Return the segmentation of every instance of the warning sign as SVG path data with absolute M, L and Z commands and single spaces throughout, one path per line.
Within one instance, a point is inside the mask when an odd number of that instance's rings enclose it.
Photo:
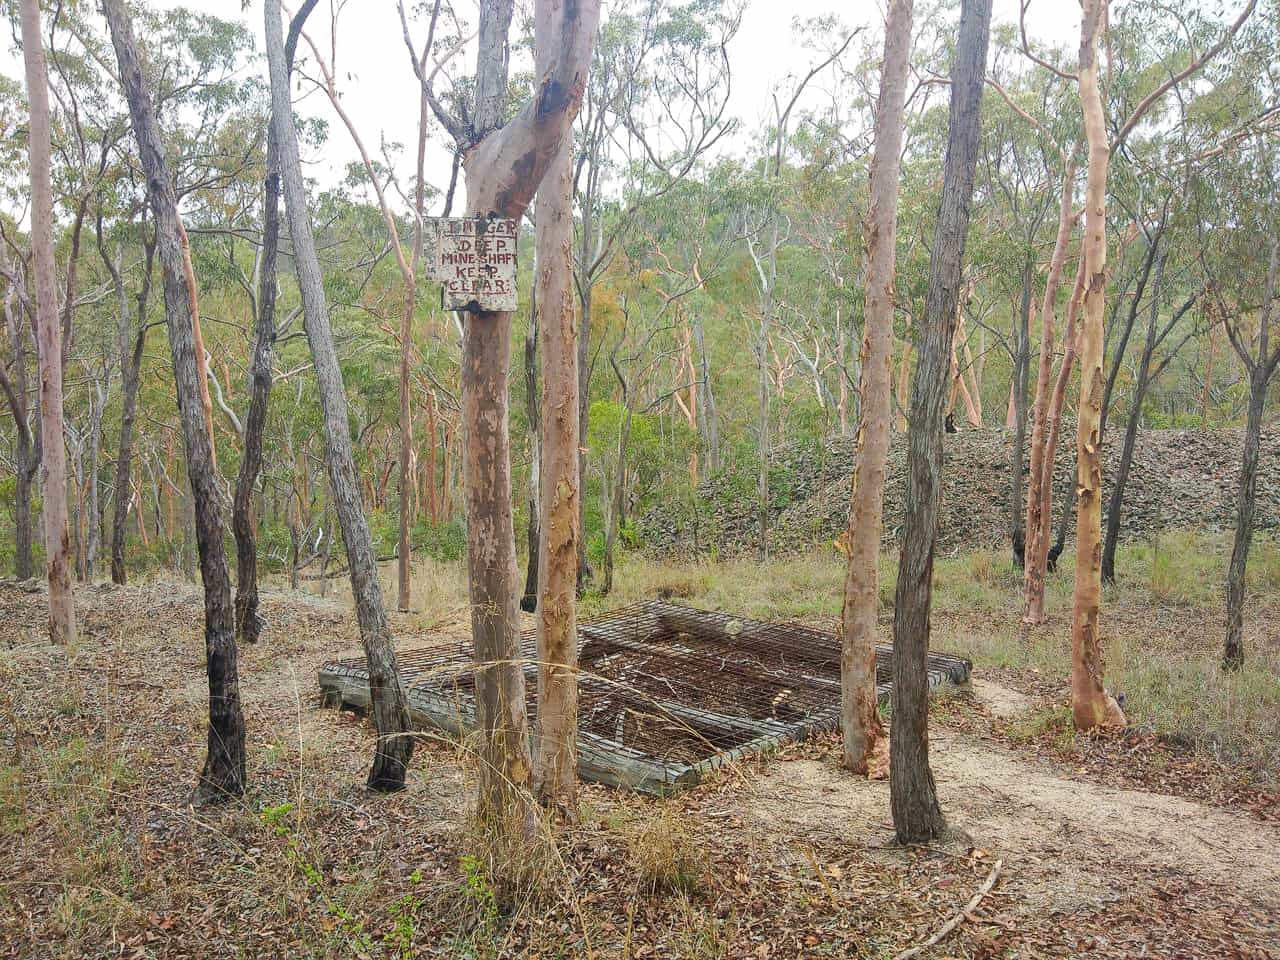
M 512 312 L 517 308 L 516 273 L 517 223 L 514 219 L 477 217 L 473 218 L 430 218 L 427 223 L 428 235 L 435 239 L 428 248 L 427 276 L 442 283 L 442 302 L 445 309 L 475 312 L 483 311 Z

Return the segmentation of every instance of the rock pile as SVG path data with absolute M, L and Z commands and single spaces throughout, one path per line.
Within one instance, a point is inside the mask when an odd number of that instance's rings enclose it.
M 1177 528 L 1230 529 L 1234 523 L 1237 477 L 1243 441 L 1240 429 L 1211 430 L 1150 430 L 1139 434 L 1124 500 L 1122 528 L 1129 537 Z M 855 443 L 852 438 L 833 438 L 821 446 L 781 447 L 772 462 L 771 547 L 775 552 L 800 552 L 839 536 L 846 524 Z M 946 435 L 940 551 L 1008 543 L 1008 509 L 1011 432 L 984 430 Z M 639 533 L 647 549 L 656 554 L 745 554 L 758 547 L 758 513 L 751 479 L 725 473 L 701 484 L 696 502 L 664 501 L 641 520 Z M 1256 530 L 1280 527 L 1280 428 L 1263 432 L 1257 492 Z M 885 506 L 885 542 L 896 541 L 902 523 L 907 448 L 905 435 L 893 435 L 887 468 Z M 1055 463 L 1054 526 L 1074 467 L 1074 441 L 1068 435 Z M 1104 515 L 1120 454 L 1121 435 L 1115 430 L 1108 435 L 1104 458 Z

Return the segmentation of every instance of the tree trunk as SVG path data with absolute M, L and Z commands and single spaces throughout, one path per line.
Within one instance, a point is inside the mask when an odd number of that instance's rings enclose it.
M 106 0 L 103 5 L 119 65 L 120 80 L 127 101 L 156 226 L 156 237 L 163 273 L 167 322 L 192 495 L 195 507 L 205 600 L 205 631 L 209 702 L 207 756 L 195 793 L 196 802 L 217 802 L 243 794 L 245 783 L 245 729 L 239 694 L 237 653 L 229 573 L 224 548 L 220 493 L 208 426 L 200 400 L 200 367 L 196 357 L 189 263 L 184 257 L 177 203 L 163 151 L 150 92 L 146 87 L 130 21 L 121 0 Z
M 705 343 L 703 322 L 700 314 L 695 314 L 691 322 L 691 333 L 698 356 L 698 367 L 697 390 L 698 404 L 696 413 L 699 430 L 704 449 L 704 476 L 711 477 L 721 470 L 718 415 L 711 381 L 710 360 Z
M 478 716 L 482 732 L 479 809 L 481 818 L 525 833 L 532 828 L 524 798 L 532 777 L 517 617 L 517 574 L 511 508 L 507 380 L 511 347 L 510 314 L 483 310 L 468 317 L 463 338 L 462 391 L 468 561 Z M 521 217 L 569 132 L 584 90 L 599 11 L 598 1 L 538 0 L 535 6 L 535 49 L 552 65 L 539 74 L 533 97 L 502 127 L 508 77 L 507 38 L 513 7 L 511 0 L 492 0 L 481 5 L 474 127 L 478 141 L 465 158 L 468 216 Z
M 1040 313 L 1042 326 L 1039 361 L 1033 407 L 1033 418 L 1024 532 L 1024 560 L 1026 608 L 1029 615 L 1033 594 L 1040 598 L 1035 619 L 1024 616 L 1023 625 L 1038 621 L 1042 613 L 1043 584 L 1044 570 L 1037 559 L 1045 552 L 1042 548 L 1043 516 L 1048 506 L 1043 478 L 1046 468 L 1052 475 L 1052 461 L 1046 462 L 1049 427 L 1049 409 L 1055 333 L 1054 322 L 1057 295 L 1066 258 L 1073 221 L 1072 212 L 1075 178 L 1074 160 L 1068 159 L 1064 173 L 1057 234 L 1048 272 Z
M 1047 433 L 1039 480 L 1038 498 L 1040 502 L 1039 527 L 1034 546 L 1027 554 L 1025 624 L 1039 624 L 1045 622 L 1044 601 L 1044 579 L 1052 561 L 1054 567 L 1063 548 L 1069 512 L 1064 509 L 1058 541 L 1050 548 L 1049 542 L 1052 518 L 1053 479 L 1065 396 L 1076 354 L 1076 323 L 1084 288 L 1085 264 L 1082 256 L 1079 262 L 1076 277 L 1068 307 L 1068 319 L 1064 339 L 1064 353 L 1046 417 Z M 1066 496 L 1065 502 L 1070 504 L 1072 497 Z
M 22 0 L 20 10 L 27 88 L 30 107 L 29 142 L 29 168 L 31 188 L 31 228 L 39 371 L 40 421 L 44 470 L 43 510 L 49 594 L 48 619 L 50 641 L 55 644 L 75 644 L 76 620 L 69 564 L 70 545 L 66 491 L 66 456 L 63 435 L 63 337 L 58 315 L 53 233 L 53 200 L 51 176 L 51 140 L 49 98 L 38 0 Z
M 3 305 L 4 317 L 12 349 L 12 381 L 5 372 L 4 366 L 0 363 L 0 385 L 14 421 L 15 433 L 15 576 L 21 580 L 31 579 L 34 572 L 32 502 L 32 486 L 38 472 L 39 449 L 31 429 L 28 407 L 26 332 L 28 328 L 23 306 L 15 303 L 16 291 L 11 283 L 5 293 Z M 6 252 L 0 247 L 0 264 L 6 261 Z
M 87 580 L 93 580 L 101 538 L 101 522 L 99 470 L 101 455 L 102 421 L 107 399 L 107 383 L 93 383 L 92 388 L 90 415 L 88 489 L 87 515 L 86 519 L 87 531 L 85 550 L 85 575 Z M 104 362 L 104 377 L 108 376 Z
M 1244 661 L 1243 632 L 1243 611 L 1246 594 L 1246 569 L 1253 531 L 1256 502 L 1256 487 L 1260 445 L 1260 435 L 1268 381 L 1260 367 L 1250 373 L 1250 395 L 1238 485 L 1236 523 L 1231 557 L 1226 584 L 1226 635 L 1223 660 L 1223 670 L 1240 670 Z
M 250 363 L 250 401 L 244 424 L 243 451 L 234 493 L 233 526 L 237 551 L 236 621 L 239 639 L 245 643 L 257 643 L 264 624 L 258 612 L 259 598 L 256 541 L 257 518 L 254 509 L 254 495 L 263 466 L 263 443 L 272 381 L 273 347 L 275 340 L 276 269 L 279 238 L 279 201 L 280 185 L 278 148 L 273 124 L 268 120 L 268 129 L 263 201 L 263 233 L 261 257 L 258 265 L 259 285 L 255 315 L 255 332 Z
M 585 498 L 581 493 L 586 490 L 586 475 L 589 451 L 590 372 L 589 351 L 593 294 L 593 283 L 589 277 L 580 281 L 580 333 L 577 346 L 578 356 L 579 449 L 578 456 L 578 529 L 580 534 L 577 540 L 577 595 L 581 596 L 590 584 L 592 571 L 586 552 Z M 583 253 L 582 262 L 587 265 L 594 253 L 591 243 L 591 210 L 584 205 L 581 228 L 583 234 L 582 249 Z
M 542 379 L 540 503 L 541 520 L 538 643 L 538 709 L 534 782 L 540 800 L 571 810 L 575 806 L 577 770 L 576 741 L 578 708 L 576 606 L 578 547 L 581 537 L 577 464 L 579 445 L 579 331 L 575 320 L 572 293 L 572 143 L 567 138 L 539 187 L 536 211 L 538 249 L 535 296 L 540 309 Z
M 131 332 L 130 314 L 123 281 L 123 253 L 118 243 L 114 262 L 108 255 L 99 228 L 99 248 L 101 256 L 111 276 L 116 295 L 118 315 L 118 347 L 120 355 L 121 387 L 121 427 L 115 467 L 115 493 L 111 540 L 111 574 L 113 583 L 123 586 L 127 581 L 125 553 L 128 513 L 131 500 L 131 469 L 141 367 L 146 335 L 146 311 L 150 291 L 155 248 L 154 236 L 143 240 L 143 280 L 137 298 L 137 332 Z
M 1029 370 L 1029 333 L 1032 308 L 1032 265 L 1029 258 L 1024 266 L 1023 285 L 1016 340 L 1017 351 L 1014 359 L 1010 400 L 1014 430 L 1013 444 L 1010 450 L 1010 492 L 1008 509 L 1009 529 L 1014 567 L 1023 568 L 1025 560 L 1025 547 L 1023 523 L 1023 469 L 1027 420 L 1026 400 Z
M 15 486 L 15 575 L 20 581 L 34 577 L 32 495 L 33 481 L 38 470 L 31 443 L 19 441 Z
M 538 340 L 540 323 L 538 313 L 538 293 L 536 287 L 531 296 L 531 308 L 524 349 L 524 366 L 526 393 L 526 411 L 530 441 L 530 472 L 528 488 L 528 560 L 524 594 L 520 603 L 521 609 L 530 613 L 537 611 L 540 558 L 540 514 L 541 510 L 540 477 L 542 464 L 540 411 L 537 384 Z M 533 273 L 535 284 L 539 284 L 539 262 L 535 253 Z
M 1106 222 L 1105 203 L 1110 150 L 1101 95 L 1097 51 L 1107 0 L 1083 0 L 1079 72 L 1079 86 L 1085 130 L 1089 149 L 1086 195 L 1086 224 L 1083 251 L 1087 272 L 1079 350 L 1081 373 L 1077 443 L 1077 529 L 1072 641 L 1073 668 L 1072 679 L 1073 718 L 1077 729 L 1091 730 L 1103 725 L 1123 725 L 1126 719 L 1113 698 L 1104 690 L 1099 628 L 1101 589 L 1101 501 L 1102 479 L 1101 421 L 1106 270 Z
M 1163 277 L 1167 256 L 1167 249 L 1157 260 L 1146 336 L 1134 386 L 1121 454 L 1108 503 L 1106 528 L 1101 563 L 1101 576 L 1104 583 L 1115 583 L 1115 561 L 1122 517 L 1123 499 L 1132 465 L 1137 434 L 1141 419 L 1142 408 L 1153 379 L 1152 362 L 1158 339 L 1157 323 L 1163 285 Z
M 890 779 L 892 816 L 899 843 L 926 842 L 946 829 L 928 760 L 928 687 L 927 662 L 934 553 L 941 495 L 943 408 L 946 397 L 948 371 L 981 128 L 980 110 L 991 16 L 991 0 L 963 0 L 951 75 L 951 112 L 941 200 L 931 258 L 926 307 L 919 329 L 920 356 L 913 384 L 903 541 L 897 585 L 894 629 L 893 698 Z
M 367 781 L 369 788 L 380 791 L 402 790 L 413 749 L 409 719 L 385 610 L 368 523 L 362 509 L 341 370 L 337 358 L 304 185 L 291 104 L 286 50 L 282 35 L 279 0 L 266 0 L 264 7 L 266 42 L 271 84 L 272 111 L 286 211 L 293 244 L 304 319 L 323 414 L 327 465 L 333 502 L 345 541 L 353 597 L 370 679 L 372 711 L 378 736 L 374 760 Z M 301 17 L 313 4 L 301 7 Z M 289 37 L 296 37 L 292 24 Z
M 910 60 L 913 0 L 893 0 L 888 12 L 880 94 L 877 109 L 874 155 L 871 164 L 866 236 L 866 299 L 860 382 L 861 411 L 852 482 L 848 532 L 848 559 L 844 587 L 841 659 L 843 766 L 856 773 L 867 773 L 869 761 L 885 733 L 877 709 L 875 650 L 879 596 L 878 564 L 883 517 L 883 492 L 891 426 L 891 381 L 898 187 L 907 74 Z

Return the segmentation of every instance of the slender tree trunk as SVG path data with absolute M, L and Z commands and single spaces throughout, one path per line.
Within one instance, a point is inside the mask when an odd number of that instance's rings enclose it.
M 1045 578 L 1051 555 L 1055 566 L 1062 549 L 1068 513 L 1064 510 L 1060 538 L 1051 551 L 1049 543 L 1052 517 L 1053 479 L 1065 396 L 1076 354 L 1076 323 L 1084 288 L 1085 262 L 1081 257 L 1068 309 L 1067 327 L 1064 336 L 1064 353 L 1046 417 L 1047 433 L 1039 480 L 1038 497 L 1040 501 L 1039 527 L 1034 546 L 1027 554 L 1026 600 L 1024 624 L 1041 624 L 1046 618 L 1044 608 Z
M 78 636 L 69 564 L 70 545 L 66 491 L 66 458 L 63 434 L 63 337 L 58 315 L 53 237 L 53 199 L 51 177 L 51 141 L 49 97 L 38 0 L 22 0 L 20 10 L 27 88 L 30 107 L 29 142 L 29 169 L 31 185 L 31 232 L 35 280 L 34 284 L 40 385 L 40 419 L 44 472 L 43 509 L 49 600 L 49 637 L 53 644 L 73 644 Z
M 1077 442 L 1077 529 L 1072 641 L 1073 664 L 1072 691 L 1075 728 L 1088 731 L 1103 725 L 1124 725 L 1124 714 L 1104 688 L 1099 619 L 1101 592 L 1101 502 L 1102 480 L 1101 420 L 1106 270 L 1106 222 L 1105 203 L 1110 149 L 1099 82 L 1098 45 L 1108 0 L 1083 0 L 1079 72 L 1080 97 L 1089 152 L 1086 195 L 1086 224 L 1083 251 L 1087 272 L 1079 350 L 1081 373 Z
M 538 716 L 534 782 L 540 799 L 571 810 L 576 802 L 577 757 L 576 748 L 578 701 L 576 603 L 578 548 L 581 538 L 577 463 L 579 445 L 579 330 L 575 321 L 572 291 L 572 146 L 567 137 L 541 184 L 537 199 L 536 299 L 541 311 L 539 326 L 542 338 L 541 481 L 540 591 L 538 633 Z
M 195 795 L 197 802 L 216 802 L 243 794 L 245 783 L 245 730 L 238 685 L 238 666 L 229 571 L 224 550 L 220 492 L 208 422 L 200 402 L 201 366 L 197 363 L 190 264 L 184 254 L 180 219 L 149 90 L 146 86 L 130 22 L 121 0 L 105 0 L 104 7 L 115 50 L 122 84 L 156 222 L 156 238 L 163 270 L 166 314 L 192 497 L 194 502 L 205 599 L 205 638 L 209 697 L 208 752 Z
M 1208 326 L 1208 344 L 1204 375 L 1204 381 L 1200 401 L 1200 430 L 1208 429 L 1208 412 L 1211 399 L 1217 336 L 1217 324 L 1210 322 Z
M 1123 499 L 1132 465 L 1143 405 L 1152 381 L 1152 364 L 1158 333 L 1157 325 L 1165 265 L 1167 258 L 1167 250 L 1159 258 L 1156 265 L 1147 331 L 1130 406 L 1121 453 L 1108 504 L 1101 565 L 1101 576 L 1104 583 L 1115 583 L 1115 562 L 1122 518 Z
M 1043 478 L 1046 468 L 1052 474 L 1052 461 L 1046 462 L 1049 427 L 1049 410 L 1053 356 L 1055 345 L 1055 319 L 1057 292 L 1060 285 L 1073 223 L 1072 210 L 1075 176 L 1074 160 L 1068 159 L 1064 173 L 1057 234 L 1048 272 L 1040 313 L 1042 325 L 1039 360 L 1034 398 L 1024 534 L 1024 577 L 1026 605 L 1029 614 L 1033 594 L 1043 597 L 1044 570 L 1037 559 L 1046 552 L 1042 550 L 1043 515 L 1047 507 Z M 1024 615 L 1023 624 L 1037 622 Z
M 28 407 L 26 332 L 28 328 L 21 304 L 15 304 L 16 292 L 11 284 L 3 300 L 4 317 L 13 353 L 11 380 L 0 364 L 0 384 L 14 421 L 15 433 L 15 576 L 21 580 L 31 579 L 34 571 L 33 545 L 32 486 L 38 471 L 39 450 L 31 428 Z M 0 264 L 5 262 L 6 252 L 0 247 Z
M 899 433 L 906 433 L 909 426 L 907 412 L 910 396 L 910 361 L 914 346 L 910 326 L 908 326 L 907 337 L 903 342 L 901 358 L 898 366 L 897 385 L 897 394 L 898 408 L 895 420 L 895 430 Z
M 721 470 L 721 463 L 718 416 L 711 382 L 710 359 L 705 343 L 703 322 L 700 315 L 695 315 L 691 323 L 691 332 L 698 356 L 698 397 L 697 418 L 704 449 L 704 472 L 707 477 L 713 476 Z
M 1243 616 L 1246 593 L 1246 568 L 1251 544 L 1256 506 L 1256 489 L 1261 427 L 1266 396 L 1267 381 L 1260 367 L 1250 371 L 1250 393 L 1241 465 L 1238 480 L 1236 521 L 1233 545 L 1226 584 L 1226 637 L 1223 660 L 1223 670 L 1240 670 L 1244 661 L 1243 632 Z
M 416 280 L 412 270 L 406 278 L 405 300 L 400 331 L 400 382 L 399 386 L 400 436 L 398 509 L 399 531 L 397 558 L 398 610 L 405 613 L 411 609 L 412 593 L 411 569 L 412 565 L 412 551 L 411 536 L 413 523 L 412 494 L 414 483 L 412 471 L 413 449 L 413 437 L 410 389 L 410 359 L 412 344 L 412 321 L 416 303 Z
M 272 100 L 272 122 L 276 135 L 282 185 L 303 306 L 304 325 L 310 347 L 324 421 L 327 465 L 333 502 L 345 541 L 352 589 L 370 679 L 371 703 L 378 739 L 367 786 L 380 792 L 402 789 L 413 749 L 408 713 L 385 610 L 368 523 L 362 509 L 341 370 L 338 363 L 303 180 L 290 95 L 286 48 L 282 35 L 279 0 L 265 0 L 264 11 Z M 313 3 L 302 6 L 299 16 L 309 11 Z
M 981 127 L 980 111 L 991 15 L 991 0 L 963 0 L 951 74 L 951 111 L 942 193 L 932 253 L 926 307 L 919 331 L 920 357 L 913 385 L 903 541 L 897 586 L 894 629 L 893 700 L 890 777 L 892 814 L 897 838 L 903 843 L 928 841 L 946 829 L 928 760 L 928 685 L 927 666 L 934 553 L 941 495 L 943 408 L 946 396 L 948 370 Z
M 280 186 L 278 148 L 273 124 L 269 120 L 263 200 L 263 233 L 261 257 L 258 266 L 259 284 L 255 315 L 255 333 L 250 364 L 250 401 L 244 424 L 243 450 L 234 493 L 233 523 L 237 552 L 236 621 L 239 639 L 245 643 L 257 643 L 264 624 L 260 616 L 256 541 L 257 519 L 254 509 L 254 495 L 263 466 L 263 443 L 271 388 L 277 287 L 276 267 L 279 238 L 279 200 Z
M 85 552 L 85 573 L 87 581 L 93 580 L 101 538 L 101 521 L 99 468 L 101 456 L 102 423 L 107 397 L 107 384 L 93 383 L 92 388 L 90 418 L 87 516 L 86 520 L 87 530 Z M 108 375 L 104 364 L 104 378 Z
M 1033 308 L 1032 299 L 1032 265 L 1029 259 L 1024 266 L 1022 295 L 1019 313 L 1010 400 L 1014 427 L 1013 443 L 1010 452 L 1010 490 L 1008 511 L 1010 539 L 1014 566 L 1022 568 L 1025 561 L 1025 545 L 1023 523 L 1023 467 L 1026 442 L 1027 413 L 1026 404 L 1029 367 L 1029 332 Z
M 38 464 L 34 463 L 34 454 L 30 443 L 19 442 L 15 487 L 15 576 L 22 581 L 34 577 L 32 497 L 33 481 L 38 470 Z
M 131 331 L 130 312 L 123 281 L 123 251 L 118 243 L 114 260 L 108 256 L 99 224 L 98 233 L 100 255 L 111 276 L 117 299 L 118 323 L 117 333 L 121 376 L 121 427 L 115 467 L 115 494 L 111 541 L 111 574 L 113 583 L 123 586 L 127 581 L 125 554 L 128 513 L 131 500 L 131 470 L 141 367 L 146 335 L 146 311 L 150 293 L 155 247 L 154 237 L 144 237 L 142 285 L 137 298 L 137 332 Z
M 888 11 L 880 93 L 877 109 L 875 147 L 870 173 L 870 197 L 866 231 L 866 299 L 860 385 L 861 411 L 852 483 L 848 533 L 848 559 L 844 587 L 841 660 L 843 766 L 856 773 L 867 773 L 869 762 L 884 733 L 877 708 L 875 649 L 879 603 L 878 564 L 883 517 L 883 491 L 891 425 L 891 382 L 898 186 L 903 135 L 903 114 L 911 46 L 913 0 L 894 0 Z
M 524 593 L 520 605 L 522 610 L 530 613 L 537 610 L 538 603 L 540 556 L 540 514 L 541 510 L 540 479 L 542 464 L 540 411 L 537 385 L 538 343 L 540 322 L 538 312 L 538 292 L 535 286 L 531 299 L 530 315 L 524 348 L 524 366 L 526 393 L 526 411 L 530 440 L 530 472 L 528 488 L 528 562 Z M 536 285 L 540 285 L 539 263 L 535 252 L 533 275 Z
M 578 344 L 579 451 L 578 456 L 578 528 L 580 532 L 577 542 L 577 595 L 581 596 L 590 584 L 592 571 L 586 552 L 585 498 L 581 492 L 586 490 L 586 472 L 588 464 L 589 417 L 590 407 L 590 364 L 589 355 L 593 286 L 590 278 L 581 279 L 580 308 L 581 323 Z M 584 264 L 588 264 L 594 255 L 590 234 L 592 219 L 590 208 L 584 206 L 581 227 L 583 235 L 582 247 Z
M 507 377 L 511 350 L 510 314 L 482 311 L 467 317 L 463 342 L 462 393 L 468 560 L 478 716 L 482 733 L 479 809 L 482 819 L 528 831 L 530 824 L 524 798 L 532 776 L 517 618 L 518 582 L 511 511 Z M 570 131 L 584 89 L 599 12 L 598 1 L 538 0 L 535 6 L 535 50 L 550 66 L 539 73 L 532 99 L 500 129 L 507 92 L 507 38 L 513 7 L 511 0 L 492 0 L 481 5 L 474 124 L 479 141 L 465 158 L 468 216 L 496 215 L 519 219 Z

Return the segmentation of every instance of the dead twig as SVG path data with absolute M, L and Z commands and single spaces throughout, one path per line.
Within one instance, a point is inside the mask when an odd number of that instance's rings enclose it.
M 966 905 L 940 928 L 927 940 L 920 944 L 897 954 L 893 960 L 908 960 L 921 954 L 945 938 L 974 910 L 993 887 L 1000 873 L 1003 861 L 997 860 L 986 879 Z

